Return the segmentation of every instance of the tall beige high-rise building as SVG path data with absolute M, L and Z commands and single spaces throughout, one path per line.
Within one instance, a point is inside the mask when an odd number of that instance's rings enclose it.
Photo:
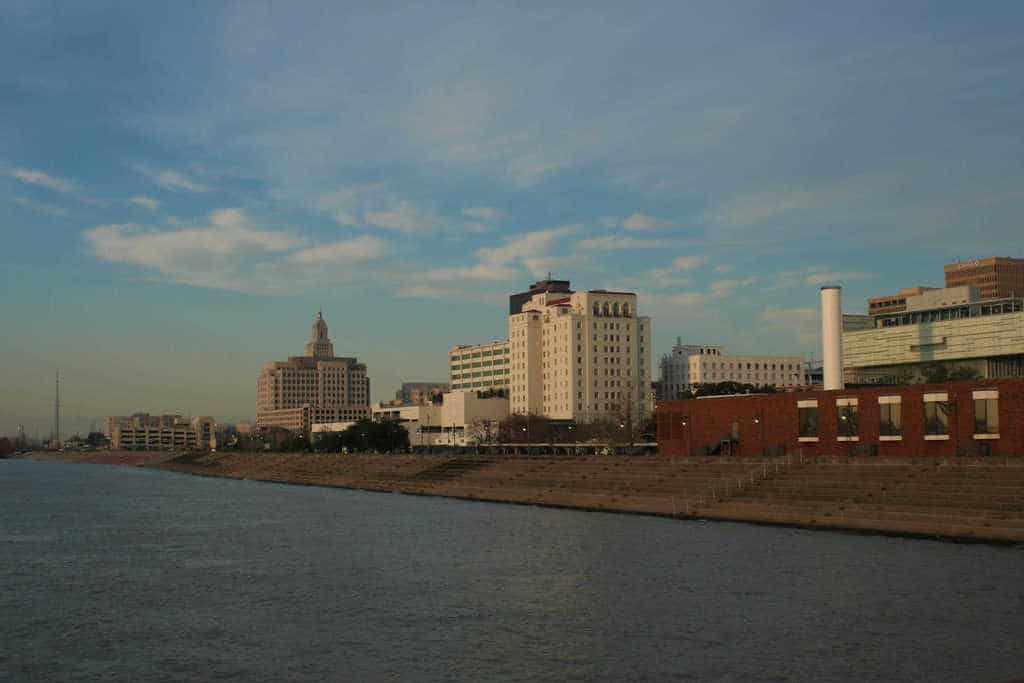
M 633 293 L 593 290 L 584 292 L 541 292 L 523 304 L 520 312 L 509 316 L 510 374 L 510 411 L 515 414 L 529 414 L 581 422 L 608 419 L 628 419 L 635 423 L 651 411 L 651 320 L 637 315 L 637 296 Z
M 295 432 L 310 433 L 312 423 L 352 421 L 370 417 L 370 387 L 365 365 L 350 357 L 335 357 L 333 345 L 328 337 L 328 326 L 319 312 L 313 324 L 311 340 L 306 346 L 306 355 L 266 364 L 259 374 L 257 392 L 257 426 L 262 427 L 282 427 Z

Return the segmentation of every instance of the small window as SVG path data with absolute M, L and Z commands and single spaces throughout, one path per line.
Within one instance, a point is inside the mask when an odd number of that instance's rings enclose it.
M 816 439 L 818 435 L 818 410 L 816 401 L 802 401 L 798 404 L 799 430 L 799 438 L 812 438 Z
M 887 437 L 897 437 L 902 435 L 901 410 L 901 406 L 900 397 L 879 397 L 880 419 L 880 436 Z
M 925 437 L 948 437 L 949 427 L 950 404 L 946 394 L 925 394 Z
M 837 412 L 837 435 L 840 440 L 853 440 L 857 438 L 859 425 L 857 398 L 840 398 L 836 400 Z
M 994 391 L 975 391 L 974 396 L 974 435 L 981 436 L 999 435 L 998 407 L 998 393 Z

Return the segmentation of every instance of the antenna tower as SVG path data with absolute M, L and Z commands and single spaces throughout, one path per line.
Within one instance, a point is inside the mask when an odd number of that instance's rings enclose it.
M 59 444 L 60 441 L 61 434 L 60 413 L 60 372 L 58 369 L 56 376 L 55 412 L 54 431 L 54 441 Z

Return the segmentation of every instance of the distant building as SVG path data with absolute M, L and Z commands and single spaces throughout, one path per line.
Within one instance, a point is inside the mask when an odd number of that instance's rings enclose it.
M 534 295 L 544 293 L 560 293 L 566 296 L 572 294 L 569 280 L 552 280 L 549 273 L 548 279 L 539 281 L 532 284 L 526 292 L 522 292 L 510 295 L 509 300 L 509 315 L 514 315 L 520 313 L 524 304 L 530 301 Z
M 886 316 L 909 311 L 930 309 L 972 303 L 982 300 L 983 296 L 980 288 L 973 286 L 963 285 L 943 288 L 919 287 L 901 289 L 898 295 L 887 297 L 874 297 L 868 299 L 869 317 Z M 849 326 L 844 321 L 844 327 Z
M 693 390 L 694 385 L 733 382 L 789 388 L 807 385 L 804 358 L 795 356 L 731 356 L 726 354 L 723 347 L 703 345 L 683 345 L 678 338 L 677 343 L 669 354 L 663 356 L 660 363 L 664 400 L 671 400 L 678 397 L 681 392 Z
M 431 402 L 434 396 L 442 395 L 450 390 L 450 386 L 448 383 L 436 382 L 403 382 L 400 389 L 396 392 L 394 400 L 400 405 L 405 404 L 422 404 Z
M 215 422 L 212 417 L 185 418 L 180 415 L 150 415 L 146 413 L 138 413 L 128 416 L 112 416 L 105 418 L 105 433 L 111 443 L 112 448 L 118 450 L 207 450 L 216 448 Z
M 951 263 L 944 266 L 946 288 L 966 286 L 977 287 L 980 291 L 980 299 L 1024 297 L 1024 259 L 1001 257 L 991 257 Z
M 1024 451 L 1024 421 L 1018 418 L 1024 408 L 1024 379 L 1003 379 L 876 387 L 861 387 L 776 394 L 758 394 L 660 402 L 656 423 L 660 456 L 702 456 L 714 454 L 750 455 L 799 453 L 811 457 L 846 455 L 918 456 L 996 455 L 1014 457 Z
M 505 340 L 491 342 L 486 344 L 454 346 L 449 352 L 450 384 L 451 391 L 478 391 L 499 390 L 507 392 L 509 387 L 509 341 Z
M 874 297 L 868 299 L 868 314 L 872 316 L 877 315 L 906 311 L 907 298 L 922 294 L 936 288 L 921 286 L 907 288 L 901 288 L 897 294 Z
M 410 446 L 428 446 L 443 445 L 462 446 L 485 442 L 497 434 L 498 424 L 509 416 L 509 400 L 504 397 L 481 398 L 474 392 L 457 391 L 444 394 L 442 404 L 436 405 L 374 406 L 373 420 L 396 420 L 408 431 Z
M 651 410 L 650 318 L 638 315 L 637 298 L 635 293 L 593 290 L 585 292 L 539 292 L 509 317 L 511 411 L 516 414 L 544 416 L 553 419 L 583 421 L 610 419 L 643 419 Z
M 259 428 L 278 427 L 294 432 L 309 434 L 313 423 L 356 421 L 370 416 L 369 398 L 370 389 L 366 366 L 353 357 L 336 357 L 328 333 L 327 324 L 319 312 L 312 326 L 312 335 L 304 356 L 291 357 L 287 360 L 269 363 L 263 367 L 258 378 L 256 423 Z
M 1024 301 L 1021 297 L 979 300 L 961 297 L 958 303 L 920 307 L 908 298 L 908 308 L 902 312 L 874 315 L 872 327 L 854 329 L 843 327 L 843 363 L 848 383 L 900 383 L 929 381 L 946 376 L 989 378 L 1024 377 Z M 942 289 L 925 293 L 932 302 L 942 302 Z M 960 286 L 957 291 L 974 289 Z

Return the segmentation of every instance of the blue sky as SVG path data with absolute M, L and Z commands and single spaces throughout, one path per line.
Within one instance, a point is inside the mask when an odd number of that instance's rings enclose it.
M 817 288 L 824 282 L 842 282 L 848 312 L 863 312 L 865 297 L 916 284 L 941 284 L 943 263 L 954 258 L 1022 254 L 1024 191 L 1024 4 L 1008 2 L 823 2 L 587 3 L 553 9 L 542 4 L 370 3 L 361 9 L 338 3 L 26 3 L 9 0 L 0 7 L 0 321 L 0 432 L 50 430 L 53 372 L 65 372 L 65 422 L 82 431 L 105 415 L 139 410 L 208 414 L 227 420 L 252 418 L 259 365 L 302 351 L 315 310 L 323 306 L 337 351 L 368 363 L 375 399 L 391 395 L 400 381 L 444 379 L 449 346 L 506 337 L 505 298 L 548 271 L 581 287 L 636 290 L 641 312 L 653 316 L 657 355 L 675 340 L 722 344 L 733 352 L 818 353 Z

